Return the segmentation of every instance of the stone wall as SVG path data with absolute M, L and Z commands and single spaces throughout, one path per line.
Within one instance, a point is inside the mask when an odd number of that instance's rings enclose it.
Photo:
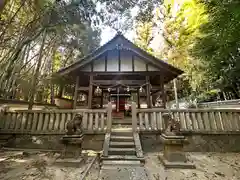
M 240 135 L 211 135 L 186 135 L 189 141 L 189 144 L 185 146 L 185 151 L 194 152 L 240 152 Z M 56 150 L 60 150 L 64 147 L 60 142 L 61 135 L 40 135 L 36 136 L 26 135 L 16 135 L 7 145 L 7 147 L 24 148 L 45 149 Z M 158 152 L 163 150 L 163 145 L 160 140 L 159 135 L 152 135 L 140 134 L 140 138 L 142 146 L 144 152 Z M 83 145 L 83 150 L 88 150 L 101 151 L 103 146 L 104 139 L 104 135 L 85 135 Z
M 15 138 L 14 138 L 8 142 L 6 146 L 8 147 L 19 148 L 25 148 L 40 149 L 59 150 L 63 149 L 64 146 L 60 142 L 62 135 L 38 135 L 34 136 L 30 135 L 16 135 Z M 90 150 L 101 151 L 103 146 L 104 139 L 104 135 L 86 135 L 84 136 L 83 149 L 86 150 Z
M 207 134 L 205 135 L 186 135 L 187 138 L 189 142 L 190 143 L 185 146 L 185 151 L 192 152 L 240 152 L 240 134 L 238 135 L 233 134 L 229 135 L 224 134 L 218 135 L 213 134 L 211 135 Z M 142 146 L 144 152 L 151 152 L 162 151 L 163 149 L 163 145 L 159 138 L 159 134 L 158 136 L 154 135 L 140 135 Z
M 219 134 L 221 135 L 198 135 L 188 136 L 189 143 L 185 148 L 186 151 L 209 152 L 240 152 L 240 134 L 238 135 L 233 135 L 235 134 L 229 135 Z

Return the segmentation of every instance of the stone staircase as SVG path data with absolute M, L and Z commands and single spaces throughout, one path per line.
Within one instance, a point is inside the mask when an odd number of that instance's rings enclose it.
M 4 147 L 8 142 L 14 138 L 13 135 L 0 135 L 0 148 Z
M 113 118 L 112 125 L 128 126 L 129 126 L 133 125 L 132 124 L 131 118 L 127 118 L 121 119 Z
M 132 128 L 119 128 L 117 129 L 112 129 L 111 133 L 107 133 L 105 137 L 103 157 L 102 155 L 101 159 L 102 169 L 112 169 L 116 167 L 123 166 L 142 166 L 144 162 L 144 160 L 141 147 L 139 149 L 137 145 L 140 144 L 139 138 L 135 138 L 135 136 L 139 136 L 136 132 L 135 135 L 132 131 Z

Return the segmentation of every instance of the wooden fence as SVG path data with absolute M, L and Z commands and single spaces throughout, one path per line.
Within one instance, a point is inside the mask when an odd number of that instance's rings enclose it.
M 160 108 L 144 109 L 136 109 L 133 104 L 132 112 L 133 124 L 133 129 L 137 131 L 151 131 L 149 132 L 162 131 L 164 128 L 164 114 L 169 113 L 172 117 L 180 122 L 181 127 L 181 131 L 186 132 L 207 132 L 211 133 L 240 132 L 240 109 L 164 109 Z
M 111 113 L 107 113 L 112 111 L 110 104 L 107 109 L 89 109 L 67 110 L 26 110 L 8 111 L 1 114 L 0 121 L 0 133 L 19 133 L 42 134 L 64 134 L 66 131 L 66 123 L 70 120 L 78 113 L 83 115 L 82 128 L 85 133 L 103 133 L 110 129 L 111 129 Z

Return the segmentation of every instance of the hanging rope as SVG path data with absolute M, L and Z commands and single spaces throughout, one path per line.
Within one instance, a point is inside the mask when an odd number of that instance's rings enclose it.
M 112 86 L 107 86 L 109 87 L 98 85 L 100 84 L 91 83 L 91 85 L 104 89 L 104 88 L 108 89 L 109 88 L 113 88 L 117 86 L 129 87 L 129 88 L 133 87 L 136 88 L 140 88 L 146 86 L 150 84 L 151 85 L 150 83 L 146 83 L 142 85 L 138 86 L 131 86 L 123 84 L 119 83 L 121 84 L 117 84 Z

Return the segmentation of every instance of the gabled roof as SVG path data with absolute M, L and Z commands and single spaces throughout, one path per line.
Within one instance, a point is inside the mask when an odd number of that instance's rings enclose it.
M 120 33 L 117 33 L 111 40 L 88 55 L 79 60 L 72 64 L 67 67 L 60 69 L 57 73 L 61 75 L 65 75 L 79 68 L 80 68 L 94 60 L 102 54 L 114 48 L 120 43 L 121 43 L 124 48 L 132 51 L 145 59 L 149 61 L 157 67 L 164 70 L 164 71 L 168 71 L 173 78 L 183 73 L 183 71 L 169 64 L 164 61 L 157 58 L 143 50 L 134 44 L 126 38 Z

